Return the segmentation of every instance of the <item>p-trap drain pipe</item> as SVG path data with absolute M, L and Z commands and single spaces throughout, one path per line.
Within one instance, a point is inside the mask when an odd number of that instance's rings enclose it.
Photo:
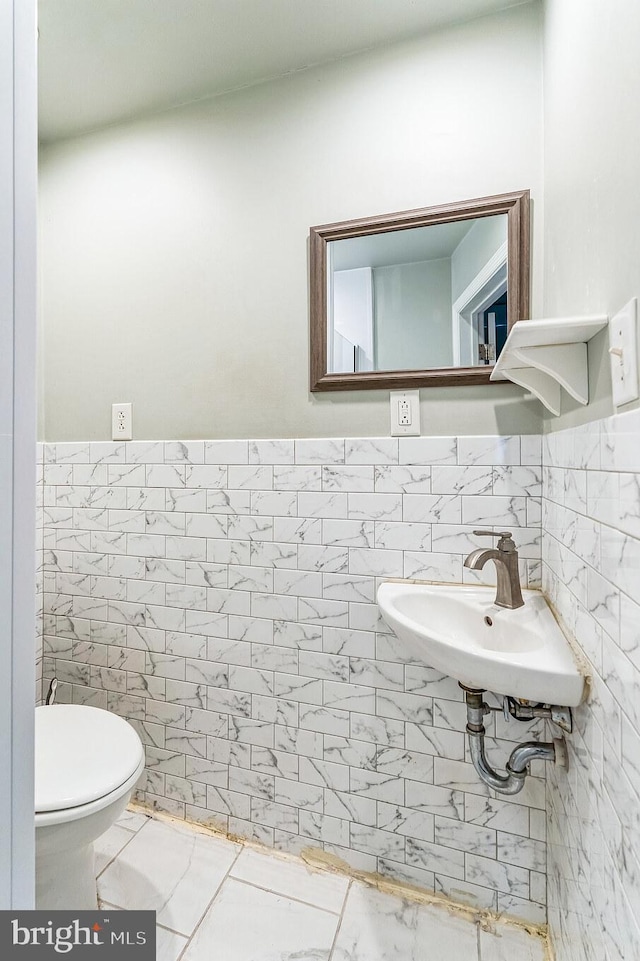
M 465 693 L 467 712 L 467 724 L 466 729 L 469 739 L 471 758 L 475 769 L 482 781 L 495 791 L 507 795 L 514 795 L 520 792 L 524 785 L 530 762 L 537 759 L 559 764 L 566 767 L 567 762 L 566 747 L 563 739 L 555 739 L 550 742 L 539 742 L 531 741 L 520 744 L 512 751 L 506 766 L 506 775 L 501 775 L 490 766 L 485 751 L 485 738 L 486 732 L 483 721 L 484 715 L 490 713 L 492 709 L 484 702 L 483 696 L 485 691 L 477 689 L 472 689 L 460 684 Z M 552 708 L 541 708 L 536 710 L 535 716 L 552 718 Z M 512 715 L 518 719 L 517 706 L 512 711 Z

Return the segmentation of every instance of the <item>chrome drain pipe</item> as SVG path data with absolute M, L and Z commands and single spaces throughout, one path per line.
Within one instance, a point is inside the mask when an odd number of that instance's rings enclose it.
M 560 761 L 561 757 L 557 748 L 557 742 L 525 742 L 514 748 L 506 765 L 506 774 L 502 775 L 493 769 L 487 759 L 485 751 L 485 738 L 486 732 L 483 721 L 485 714 L 490 712 L 483 699 L 484 691 L 468 688 L 461 684 L 464 691 L 467 708 L 467 723 L 466 730 L 469 737 L 470 752 L 473 765 L 481 780 L 496 792 L 512 796 L 522 790 L 528 771 L 530 761 L 538 759 L 554 762 Z
M 55 701 L 58 682 L 57 678 L 55 676 L 51 681 L 46 698 L 45 702 L 46 706 L 53 705 Z

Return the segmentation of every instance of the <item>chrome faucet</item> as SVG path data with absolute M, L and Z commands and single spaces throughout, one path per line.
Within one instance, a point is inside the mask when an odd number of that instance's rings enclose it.
M 495 605 L 510 609 L 516 609 L 524 605 L 520 584 L 518 562 L 518 553 L 511 532 L 496 532 L 476 530 L 473 535 L 499 538 L 496 548 L 485 549 L 479 548 L 471 552 L 464 561 L 464 566 L 473 570 L 481 570 L 488 560 L 493 560 L 496 566 L 497 578 L 497 587 Z

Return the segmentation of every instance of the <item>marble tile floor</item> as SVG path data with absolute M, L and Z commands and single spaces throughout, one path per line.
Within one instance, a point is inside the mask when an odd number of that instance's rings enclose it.
M 197 827 L 127 811 L 96 844 L 99 901 L 104 908 L 149 909 L 157 911 L 157 961 L 446 961 L 545 961 L 545 942 L 514 925 L 499 922 L 491 932 L 469 918 L 456 915 L 443 906 L 410 902 L 332 872 L 312 870 L 300 859 L 264 851 L 199 831 Z

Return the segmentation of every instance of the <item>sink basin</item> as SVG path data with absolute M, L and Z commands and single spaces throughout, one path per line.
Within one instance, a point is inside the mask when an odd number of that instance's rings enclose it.
M 524 606 L 514 611 L 495 606 L 495 587 L 399 583 L 383 583 L 378 590 L 378 604 L 386 622 L 406 645 L 407 651 L 413 658 L 448 675 L 468 686 L 532 701 L 571 707 L 577 706 L 584 696 L 585 678 L 579 669 L 568 641 L 558 625 L 542 594 L 535 591 L 523 591 Z

